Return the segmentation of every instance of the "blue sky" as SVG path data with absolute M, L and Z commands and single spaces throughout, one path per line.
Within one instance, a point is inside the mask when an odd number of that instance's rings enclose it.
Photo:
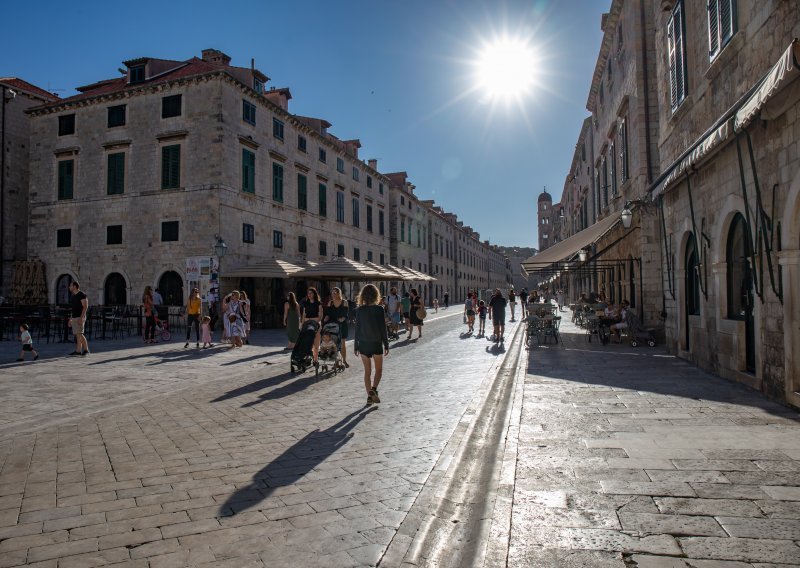
M 533 246 L 536 238 L 535 203 L 544 185 L 559 199 L 585 110 L 586 99 L 601 39 L 600 15 L 609 8 L 610 0 L 327 0 L 195 2 L 77 2 L 69 5 L 49 1 L 34 3 L 11 3 L 3 9 L 6 25 L 0 76 L 17 76 L 66 97 L 77 86 L 116 76 L 122 61 L 139 56 L 186 59 L 211 46 L 229 54 L 236 65 L 247 66 L 254 57 L 258 68 L 272 78 L 270 85 L 292 89 L 291 112 L 324 118 L 333 124 L 331 132 L 343 139 L 360 138 L 362 159 L 378 158 L 380 172 L 407 171 L 419 197 L 434 199 L 495 244 Z M 490 100 L 476 88 L 474 67 L 481 45 L 505 34 L 523 38 L 535 48 L 538 62 L 537 83 L 525 98 L 508 102 Z

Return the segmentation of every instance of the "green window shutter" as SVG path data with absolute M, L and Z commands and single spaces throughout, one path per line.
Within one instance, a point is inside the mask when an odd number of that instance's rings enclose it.
M 242 191 L 251 193 L 255 193 L 255 154 L 247 149 L 242 149 Z
M 327 216 L 327 189 L 325 184 L 319 184 L 319 214 L 322 218 Z
M 124 193 L 124 175 L 125 153 L 115 153 L 107 155 L 107 193 L 111 195 Z
M 708 14 L 709 47 L 709 53 L 711 57 L 716 54 L 719 48 L 719 26 L 718 3 L 719 0 L 708 0 L 707 6 Z
M 162 189 L 174 189 L 180 187 L 180 145 L 162 147 Z
M 276 201 L 283 202 L 283 167 L 279 164 L 273 162 L 273 199 Z
M 298 174 L 297 178 L 298 190 L 298 208 L 304 210 L 308 210 L 307 199 L 307 180 L 306 176 L 302 174 Z
M 74 172 L 74 160 L 64 160 L 59 162 L 58 163 L 58 199 L 73 199 Z

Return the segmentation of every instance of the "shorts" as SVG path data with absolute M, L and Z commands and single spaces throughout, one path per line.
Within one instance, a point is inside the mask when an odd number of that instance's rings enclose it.
M 84 321 L 79 317 L 74 317 L 71 319 L 71 323 L 73 335 L 84 335 Z
M 391 321 L 395 324 L 399 324 L 401 321 L 401 314 L 398 312 L 396 312 L 391 315 Z
M 468 317 L 474 317 L 475 315 L 475 311 L 473 310 L 467 310 L 466 314 L 467 314 Z
M 481 321 L 485 321 L 486 319 L 486 314 L 481 314 L 480 313 L 479 318 Z
M 360 341 L 359 344 L 359 354 L 369 358 L 373 357 L 375 355 L 380 355 L 382 356 L 384 352 L 383 345 L 380 341 L 375 342 L 371 341 Z
M 23 344 L 22 347 L 22 351 L 28 352 L 32 352 L 33 350 L 33 345 L 31 344 Z
M 500 313 L 502 314 L 493 314 L 493 325 L 497 326 L 504 325 L 505 323 L 505 313 Z
M 406 320 L 410 319 L 410 312 L 403 312 L 403 316 Z

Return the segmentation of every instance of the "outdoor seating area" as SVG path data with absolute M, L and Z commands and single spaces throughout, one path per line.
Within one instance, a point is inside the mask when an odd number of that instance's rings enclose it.
M 557 306 L 550 304 L 528 304 L 528 314 L 526 318 L 525 343 L 528 347 L 533 346 L 534 340 L 537 345 L 546 344 L 551 338 L 557 345 L 561 339 L 559 331 L 562 318 L 557 313 Z

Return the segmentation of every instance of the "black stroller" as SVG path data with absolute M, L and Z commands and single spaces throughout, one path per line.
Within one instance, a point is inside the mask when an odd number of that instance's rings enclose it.
M 321 324 L 314 320 L 309 320 L 302 324 L 298 339 L 292 351 L 290 360 L 291 372 L 305 372 L 309 367 L 314 366 L 315 371 L 315 375 L 318 375 L 319 363 L 314 363 L 312 353 L 313 345 Z
M 640 342 L 645 342 L 651 347 L 656 347 L 656 339 L 654 334 L 655 330 L 652 328 L 645 328 L 639 319 L 633 311 L 629 309 L 626 312 L 625 321 L 627 325 L 627 333 L 630 339 L 630 343 L 631 347 L 637 347 Z

